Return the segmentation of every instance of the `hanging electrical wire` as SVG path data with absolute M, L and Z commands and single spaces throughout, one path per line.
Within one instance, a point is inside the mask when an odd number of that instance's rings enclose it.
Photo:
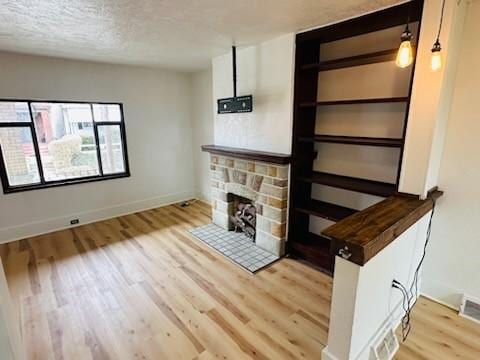
M 430 216 L 426 234 L 426 239 L 423 248 L 423 252 L 419 262 L 415 270 L 413 280 L 408 290 L 404 285 L 397 280 L 393 280 L 392 287 L 399 289 L 402 292 L 403 296 L 402 304 L 404 312 L 402 319 L 402 335 L 403 341 L 407 341 L 406 340 L 410 332 L 411 326 L 410 319 L 411 321 L 411 312 L 415 305 L 417 301 L 418 297 L 418 284 L 419 274 L 425 259 L 428 245 L 430 239 L 432 226 L 432 222 L 435 211 L 436 203 L 435 199 L 430 199 L 432 202 L 432 208 Z M 406 300 L 406 306 L 404 305 Z

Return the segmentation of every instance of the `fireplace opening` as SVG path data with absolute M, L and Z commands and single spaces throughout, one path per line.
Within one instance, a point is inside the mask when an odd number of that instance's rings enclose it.
M 233 230 L 237 232 L 242 232 L 246 235 L 255 243 L 256 227 L 256 214 L 257 210 L 254 202 L 246 198 L 230 193 L 229 192 L 229 196 L 232 200 L 231 213 L 229 217 Z

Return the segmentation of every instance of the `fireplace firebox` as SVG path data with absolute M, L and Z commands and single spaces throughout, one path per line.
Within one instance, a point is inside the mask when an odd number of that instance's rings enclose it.
M 234 231 L 238 232 L 242 232 L 246 234 L 253 242 L 255 242 L 256 228 L 256 215 L 257 211 L 254 202 L 246 198 L 233 194 L 228 194 L 232 199 L 232 207 L 231 205 L 232 212 L 229 216 Z

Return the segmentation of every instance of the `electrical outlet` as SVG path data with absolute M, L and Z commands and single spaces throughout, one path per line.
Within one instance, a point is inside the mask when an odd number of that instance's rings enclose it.
M 71 225 L 74 225 L 79 224 L 79 219 L 72 219 L 70 222 Z

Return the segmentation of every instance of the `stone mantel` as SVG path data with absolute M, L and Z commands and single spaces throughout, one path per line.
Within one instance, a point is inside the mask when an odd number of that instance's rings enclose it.
M 291 163 L 291 155 L 279 153 L 266 152 L 246 149 L 213 145 L 201 145 L 202 151 L 203 151 L 218 155 L 229 157 L 234 157 L 239 159 L 243 159 L 247 160 L 265 162 L 275 164 L 285 165 Z

